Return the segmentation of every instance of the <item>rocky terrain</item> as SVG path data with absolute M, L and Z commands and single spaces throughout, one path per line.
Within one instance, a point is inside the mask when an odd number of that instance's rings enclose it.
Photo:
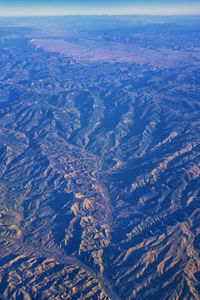
M 6 299 L 138 299 L 200 299 L 200 115 L 200 23 L 197 17 L 126 17 L 80 17 L 0 19 L 0 219 L 0 295 Z

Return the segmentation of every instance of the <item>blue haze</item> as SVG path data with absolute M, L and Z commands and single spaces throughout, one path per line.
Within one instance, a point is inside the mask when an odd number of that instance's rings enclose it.
M 31 0 L 27 1 L 23 0 L 0 0 L 0 16 L 41 15 L 74 15 L 79 14 L 83 15 L 92 14 L 112 14 L 150 14 L 154 15 L 162 14 L 160 15 L 193 14 L 200 14 L 200 4 L 199 0 L 193 0 L 189 1 L 183 0 L 167 0 L 163 1 L 153 0 L 84 0 L 86 1 L 80 0 Z

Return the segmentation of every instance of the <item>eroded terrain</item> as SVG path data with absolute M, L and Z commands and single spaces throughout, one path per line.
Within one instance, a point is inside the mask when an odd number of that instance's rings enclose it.
M 69 18 L 20 19 L 12 21 L 5 19 L 0 20 L 0 191 L 0 294 L 7 299 L 200 299 L 200 186 L 199 182 L 200 170 L 200 26 L 198 19 L 154 18 L 146 20 L 130 17 L 95 17 L 78 19 Z

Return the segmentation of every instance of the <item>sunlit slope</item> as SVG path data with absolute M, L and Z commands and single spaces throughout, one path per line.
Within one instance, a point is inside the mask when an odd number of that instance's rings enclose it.
M 57 53 L 37 48 L 30 40 L 35 34 L 25 28 L 1 28 L 0 116 L 0 295 L 8 299 L 200 299 L 200 207 L 199 203 L 200 189 L 199 179 L 200 173 L 200 123 L 199 40 L 194 38 L 196 28 L 191 35 L 184 34 L 184 43 L 180 43 L 180 28 L 165 27 L 165 32 L 154 24 L 154 34 L 145 27 L 146 37 L 150 40 L 146 45 L 141 42 L 143 31 L 132 40 L 126 32 L 109 31 L 97 38 L 102 43 L 116 35 L 116 48 L 130 42 L 143 48 L 144 61 L 123 61 L 117 60 L 87 61 Z M 165 46 L 174 51 L 178 48 L 185 62 L 167 67 L 168 61 L 155 62 L 147 47 L 154 47 L 164 59 L 165 51 L 161 47 L 165 40 Z M 156 29 L 162 38 L 160 48 L 156 39 Z M 96 35 L 90 36 L 96 42 Z

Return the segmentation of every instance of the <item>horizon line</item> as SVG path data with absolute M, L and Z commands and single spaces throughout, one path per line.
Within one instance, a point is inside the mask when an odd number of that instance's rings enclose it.
M 158 16 L 162 17 L 167 16 L 200 16 L 200 12 L 196 13 L 196 12 L 194 13 L 168 13 L 164 14 L 154 13 L 121 13 L 123 14 L 115 13 L 104 13 L 100 14 L 94 13 L 85 13 L 81 14 L 77 13 L 63 14 L 25 14 L 17 15 L 19 14 L 13 15 L 15 14 L 5 15 L 6 14 L 2 15 L 0 13 L 0 18 L 5 18 L 14 17 L 18 18 L 27 17 L 54 17 L 81 16 L 100 16 L 98 17 L 105 16 Z
M 135 15 L 158 16 L 182 16 L 187 15 L 189 16 L 200 15 L 200 5 L 179 5 L 175 4 L 170 6 L 165 4 L 159 5 L 131 5 L 125 6 L 121 5 L 117 5 L 114 7 L 109 4 L 103 7 L 101 5 L 95 6 L 75 6 L 71 5 L 67 6 L 56 6 L 52 5 L 48 6 L 41 5 L 37 6 L 33 5 L 27 6 L 16 6 L 8 7 L 6 4 L 2 6 L 0 4 L 0 17 L 26 17 L 49 16 L 91 16 L 89 15 L 98 16 L 106 16 Z

